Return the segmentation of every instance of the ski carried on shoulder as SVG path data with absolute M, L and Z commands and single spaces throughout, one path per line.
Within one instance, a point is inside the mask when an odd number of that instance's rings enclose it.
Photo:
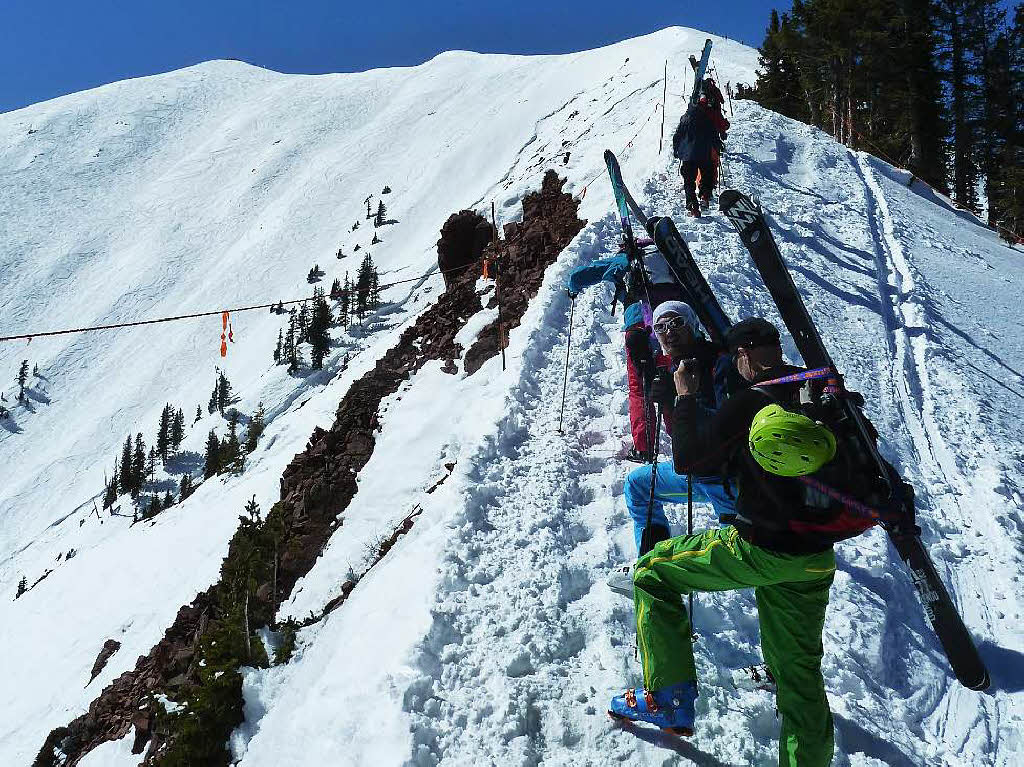
M 672 219 L 668 217 L 663 217 L 654 221 L 652 234 L 657 248 L 665 258 L 676 279 L 688 296 L 690 305 L 695 311 L 714 343 L 719 346 L 724 346 L 724 333 L 732 324 L 693 257 L 687 244 L 678 231 Z
M 667 217 L 648 217 L 636 202 L 623 182 L 617 158 L 609 149 L 604 155 L 627 241 L 634 241 L 629 219 L 630 212 L 653 238 L 657 248 L 665 259 L 674 277 L 686 295 L 687 301 L 694 310 L 714 343 L 724 345 L 724 333 L 731 323 L 703 275 L 687 244 L 678 231 L 673 221 Z
M 840 397 L 839 402 L 846 425 L 844 439 L 851 440 L 851 446 L 881 477 L 888 495 L 888 506 L 894 513 L 882 523 L 898 553 L 910 571 L 911 579 L 957 679 L 967 688 L 984 691 L 991 683 L 988 672 L 967 629 L 920 538 L 920 528 L 916 525 L 913 489 L 879 453 L 873 429 L 857 403 L 850 397 Z M 783 320 L 808 368 L 836 368 L 787 268 L 760 206 L 736 190 L 727 190 L 720 196 L 720 207 L 740 235 L 778 308 Z
M 691 64 L 695 73 L 695 83 L 690 98 L 689 103 L 691 106 L 697 104 L 700 98 L 701 88 L 710 57 L 712 45 L 712 40 L 708 38 L 705 43 L 700 61 L 696 62 L 691 58 Z

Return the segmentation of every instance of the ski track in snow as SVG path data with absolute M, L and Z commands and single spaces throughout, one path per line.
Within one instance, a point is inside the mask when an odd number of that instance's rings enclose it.
M 750 734 L 696 745 L 644 731 L 653 746 L 611 724 L 606 714 L 608 698 L 617 688 L 640 683 L 633 659 L 634 627 L 631 603 L 609 592 L 603 581 L 611 568 L 631 559 L 633 543 L 622 496 L 624 464 L 610 459 L 622 443 L 624 366 L 617 320 L 607 315 L 608 297 L 603 289 L 582 293 L 576 308 L 563 436 L 557 432 L 569 303 L 563 293 L 545 308 L 545 325 L 527 352 L 527 365 L 497 434 L 487 439 L 469 472 L 471 486 L 441 567 L 441 589 L 431 610 L 434 620 L 413 661 L 420 674 L 403 693 L 403 705 L 410 715 L 414 742 L 410 765 L 452 764 L 603 764 L 613 761 L 661 762 L 666 748 L 697 764 L 717 765 L 722 754 L 733 752 L 739 761 L 768 759 L 770 723 L 754 694 L 732 701 L 738 712 L 725 715 Z M 592 241 L 578 249 L 582 260 L 612 252 L 621 230 L 610 215 L 590 228 Z M 752 625 L 750 595 L 734 594 L 728 619 L 698 613 L 698 620 L 722 628 L 737 621 L 749 631 Z M 753 663 L 749 641 L 731 649 L 735 657 L 745 650 Z M 712 733 L 725 727 L 721 721 L 704 729 Z

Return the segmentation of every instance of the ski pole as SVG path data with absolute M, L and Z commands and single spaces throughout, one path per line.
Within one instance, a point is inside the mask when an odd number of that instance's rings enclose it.
M 688 473 L 687 480 L 687 535 L 693 535 L 693 508 L 692 487 L 693 475 Z M 691 590 L 689 595 L 688 604 L 688 614 L 691 625 L 691 634 L 694 639 L 696 637 L 696 633 L 693 614 L 693 602 L 694 598 Z
M 567 383 L 568 364 L 571 345 L 571 336 L 575 302 L 575 295 L 571 299 L 571 304 L 568 331 L 565 364 L 563 379 L 563 391 L 560 409 L 558 431 L 561 434 Z
M 650 445 L 651 459 L 651 481 L 645 528 L 641 537 L 641 545 L 638 555 L 642 556 L 647 553 L 653 548 L 652 535 L 653 506 L 655 497 L 657 477 L 658 444 L 660 439 L 661 405 L 657 403 L 655 411 L 654 442 Z

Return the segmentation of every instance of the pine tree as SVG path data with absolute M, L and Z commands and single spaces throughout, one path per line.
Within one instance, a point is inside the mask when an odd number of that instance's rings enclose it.
M 170 429 L 170 447 L 175 453 L 179 450 L 184 437 L 184 415 L 182 409 L 178 408 L 176 411 L 172 409 L 172 413 Z
M 240 415 L 236 409 L 231 409 L 228 414 L 228 435 L 221 444 L 220 456 L 222 469 L 241 472 L 244 464 L 244 455 L 241 450 L 238 434 L 238 426 Z
M 169 490 L 167 490 L 164 497 L 161 505 L 165 509 L 167 509 L 174 505 L 175 499 L 173 493 Z
M 368 252 L 364 257 L 357 274 L 355 289 L 355 313 L 361 322 L 367 311 L 373 307 L 373 298 L 375 279 L 375 268 L 371 256 Z
M 230 383 L 223 372 L 218 369 L 214 388 L 210 399 L 209 408 L 209 412 L 219 411 L 223 415 L 225 410 L 231 403 L 233 391 Z
M 377 235 L 377 233 L 375 232 L 372 239 L 370 244 L 372 245 L 381 243 L 382 241 Z
M 943 143 L 946 133 L 936 59 L 935 14 L 930 0 L 794 0 L 790 15 L 773 13 L 760 53 L 760 73 L 754 90 L 742 89 L 742 97 L 752 97 L 769 108 L 820 127 L 848 145 L 869 150 L 908 167 L 931 183 L 943 184 L 945 173 Z
M 385 186 L 382 191 L 381 194 L 390 194 L 392 191 L 390 187 L 390 186 L 385 185 Z
M 306 301 L 302 301 L 297 317 L 296 332 L 297 343 L 302 343 L 308 341 L 308 331 L 310 314 Z
M 18 402 L 24 402 L 24 396 L 25 386 L 28 378 L 29 370 L 28 360 L 24 360 L 20 366 L 17 381 L 19 387 Z
M 273 359 L 275 364 L 279 364 L 281 360 L 283 345 L 283 330 L 279 329 L 279 334 L 275 348 L 273 354 Z
M 181 477 L 179 488 L 179 497 L 181 501 L 183 501 L 192 494 L 193 490 L 193 484 L 192 486 L 193 479 L 190 473 L 186 473 Z
M 146 465 L 147 457 L 143 435 L 139 432 L 136 436 L 132 458 L 131 467 L 133 490 L 132 497 L 137 498 L 142 489 L 146 474 Z
M 379 274 L 377 268 L 371 263 L 369 290 L 369 307 L 374 310 L 378 309 L 380 305 L 379 284 Z
M 145 509 L 142 515 L 142 520 L 147 520 L 152 518 L 159 514 L 162 509 L 161 502 L 159 495 L 154 494 L 149 496 L 145 504 Z
M 329 305 L 322 295 L 315 302 L 307 335 L 311 348 L 312 368 L 318 370 L 323 368 L 323 360 L 329 351 L 331 338 L 329 333 L 329 329 L 333 319 Z
M 119 480 L 116 461 L 115 463 L 114 472 L 109 480 L 105 484 L 102 504 L 102 508 L 106 509 L 112 507 L 116 501 L 118 494 L 118 484 Z
M 374 218 L 374 226 L 377 227 L 384 225 L 386 222 L 386 216 L 387 210 L 383 200 L 379 201 L 378 209 Z
M 134 497 L 136 492 L 134 478 L 132 459 L 132 441 L 130 436 L 127 437 L 122 449 L 120 463 L 119 477 L 121 493 L 126 493 L 130 494 Z
M 245 445 L 245 450 L 246 454 L 254 452 L 265 428 L 265 410 L 262 402 L 260 402 L 256 412 L 251 420 L 247 431 Z
M 360 223 L 357 219 L 352 226 L 352 231 L 354 231 L 359 228 Z
M 373 218 L 372 207 L 371 208 L 372 193 L 365 200 L 367 210 L 366 215 L 366 219 L 370 219 Z
M 971 40 L 968 17 L 970 0 L 938 0 L 935 6 L 938 12 L 939 25 L 945 46 L 941 57 L 948 67 L 947 72 L 951 106 L 953 194 L 954 200 L 962 207 L 976 211 L 978 207 L 977 189 L 980 172 L 974 153 L 977 124 L 975 106 L 978 96 L 976 83 L 972 77 L 970 54 Z
M 208 479 L 218 473 L 221 468 L 221 447 L 220 442 L 214 430 L 211 429 L 207 438 L 204 460 L 204 478 Z
M 222 371 L 220 374 L 220 384 L 218 398 L 218 410 L 223 414 L 225 409 L 230 404 L 232 396 L 232 387 Z
M 341 284 L 339 278 L 334 278 L 331 286 L 330 295 L 331 300 L 337 300 L 340 298 L 341 290 Z
M 197 407 L 194 419 L 193 424 L 194 425 L 200 421 L 202 417 L 201 408 L 198 404 Z
M 146 466 L 146 477 L 147 481 L 151 482 L 155 480 L 156 460 L 158 454 L 155 448 L 151 447 L 148 452 Z
M 293 307 L 290 313 L 288 332 L 284 339 L 283 357 L 283 361 L 287 362 L 288 366 L 287 370 L 289 374 L 294 374 L 300 369 L 301 361 L 301 354 L 296 336 L 297 330 L 297 323 L 296 312 Z
M 163 463 L 167 461 L 170 444 L 170 438 L 171 424 L 173 417 L 173 410 L 170 404 L 166 403 L 163 409 L 159 420 L 156 444 L 156 449 L 160 456 Z
M 350 322 L 351 304 L 352 285 L 350 281 L 348 272 L 346 270 L 343 286 L 342 286 L 339 299 L 340 303 L 338 311 L 338 319 L 343 328 L 347 328 Z
M 345 255 L 342 248 L 339 247 L 336 254 L 336 258 L 339 260 L 344 259 Z
M 17 588 L 15 599 L 19 598 L 28 591 L 27 578 L 24 575 L 19 581 Z

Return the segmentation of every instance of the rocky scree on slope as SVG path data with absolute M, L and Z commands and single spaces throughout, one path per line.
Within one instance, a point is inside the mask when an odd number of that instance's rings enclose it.
M 341 514 L 357 491 L 356 475 L 373 453 L 380 403 L 429 360 L 446 360 L 451 371 L 463 351 L 454 339 L 468 319 L 484 308 L 476 291 L 477 270 L 467 268 L 445 274 L 446 290 L 366 375 L 354 382 L 338 406 L 334 424 L 327 430 L 315 428 L 304 451 L 294 457 L 281 478 L 281 498 L 265 517 L 242 517 L 221 568 L 221 579 L 178 611 L 175 621 L 152 651 L 103 690 L 84 715 L 49 733 L 33 767 L 72 767 L 100 743 L 123 738 L 134 727 L 133 753 L 144 754 L 144 765 L 228 765 L 227 739 L 243 718 L 240 666 L 270 663 L 253 628 L 273 624 L 276 611 L 300 578 L 309 571 L 335 531 Z M 539 288 L 545 270 L 585 224 L 577 215 L 579 202 L 561 190 L 565 182 L 549 170 L 539 191 L 524 198 L 524 221 L 504 227 L 510 241 L 503 249 L 502 271 L 515 283 L 502 297 L 505 327 L 517 326 L 529 301 Z M 491 237 L 482 234 L 491 227 L 478 215 L 464 210 L 447 221 L 437 248 L 443 270 L 470 264 L 479 259 Z M 492 322 L 466 355 L 469 373 L 498 351 L 498 328 Z M 157 698 L 158 693 L 184 705 L 171 714 Z

